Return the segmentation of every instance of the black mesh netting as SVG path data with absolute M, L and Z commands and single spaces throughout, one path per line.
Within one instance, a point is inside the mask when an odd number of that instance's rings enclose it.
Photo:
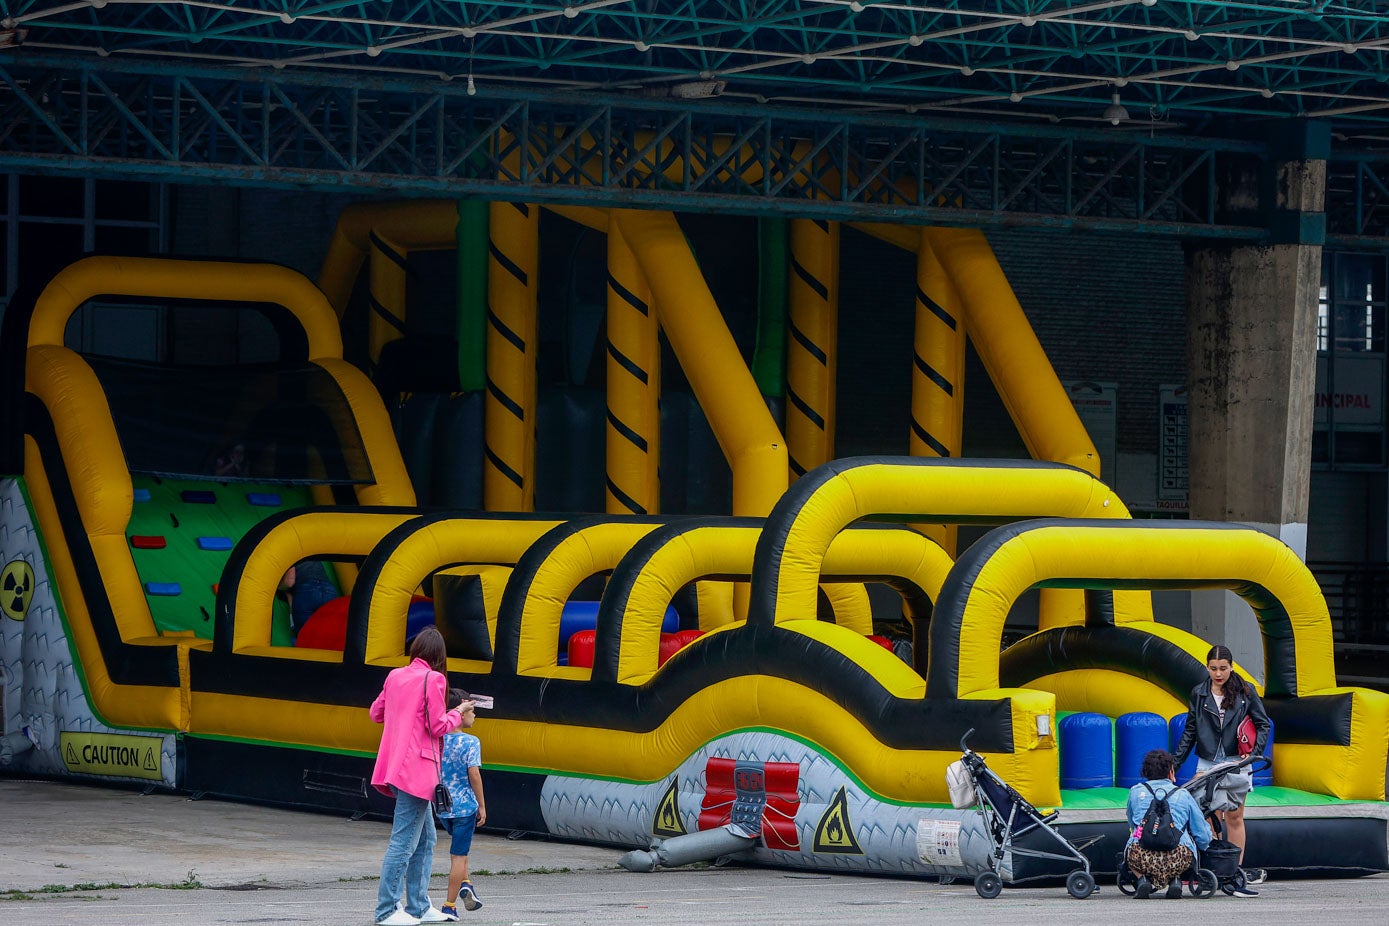
M 374 479 L 350 407 L 335 380 L 321 368 L 310 364 L 245 367 L 174 366 L 87 356 L 104 390 L 129 471 L 164 476 L 213 480 L 297 483 L 370 483 Z

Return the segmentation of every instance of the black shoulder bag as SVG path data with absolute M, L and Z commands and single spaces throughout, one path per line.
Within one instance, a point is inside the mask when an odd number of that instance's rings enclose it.
M 427 737 L 431 745 L 431 753 L 436 766 L 436 772 L 440 780 L 436 784 L 431 804 L 435 812 L 440 815 L 450 814 L 452 809 L 451 795 L 448 789 L 442 782 L 441 764 L 438 749 L 438 743 L 432 732 L 432 727 L 429 721 L 427 692 L 429 675 L 433 672 L 427 672 L 424 679 L 424 687 L 422 695 L 422 715 Z

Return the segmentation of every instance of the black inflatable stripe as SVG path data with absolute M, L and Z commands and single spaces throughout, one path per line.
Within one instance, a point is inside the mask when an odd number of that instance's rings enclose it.
M 1080 669 L 1112 669 L 1142 678 L 1185 702 L 1192 688 L 1206 677 L 1204 665 L 1176 644 L 1140 630 L 1111 626 L 1068 626 L 1045 631 L 1028 637 L 1005 650 L 1000 657 L 1000 684 L 1004 687 L 1026 687 L 1035 680 L 1061 671 Z
M 180 785 L 190 790 L 272 805 L 320 810 L 325 809 L 370 813 L 389 820 L 395 803 L 370 785 L 375 758 L 336 753 L 207 738 L 191 734 L 180 738 Z
M 619 282 L 610 272 L 607 277 L 607 283 L 622 300 L 644 316 L 649 316 L 649 307 L 647 303 L 639 298 Z
M 296 703 L 336 705 L 366 709 L 381 690 L 388 668 L 361 664 L 327 662 L 193 649 L 189 655 L 189 686 L 194 693 L 216 694 L 263 699 L 274 703 L 272 710 L 294 711 Z
M 1093 627 L 1113 626 L 1115 623 L 1113 593 L 1108 590 L 1086 588 L 1084 593 L 1086 621 L 1086 626 Z
M 26 393 L 24 415 L 26 431 L 35 440 L 50 487 L 67 546 L 108 675 L 116 684 L 179 687 L 180 681 L 176 648 L 172 646 L 138 646 L 127 644 L 122 638 L 90 540 L 82 520 L 57 439 L 51 415 L 40 399 L 32 393 Z
M 935 453 L 943 458 L 947 458 L 951 456 L 949 449 L 942 443 L 929 433 L 914 419 L 911 421 L 911 429 L 914 434 Z
M 489 241 L 489 252 L 499 265 L 505 271 L 518 281 L 523 286 L 528 285 L 528 274 L 523 270 L 502 251 L 494 241 Z M 489 318 L 493 317 L 489 313 Z
M 1353 716 L 1353 695 L 1349 693 L 1308 696 L 1292 699 L 1265 699 L 1264 706 L 1275 727 L 1275 742 L 1282 744 L 1328 744 L 1346 746 L 1351 745 L 1351 728 Z
M 455 657 L 490 661 L 493 655 L 487 621 L 486 604 L 482 578 L 477 575 L 435 575 L 432 583 L 436 625 L 444 638 L 448 655 Z
M 938 303 L 929 297 L 919 286 L 916 291 L 916 298 L 944 323 L 954 331 L 957 327 L 957 320 Z
M 390 820 L 395 802 L 370 785 L 375 758 L 190 736 L 181 739 L 182 786 L 188 790 L 277 806 L 319 810 L 329 809 L 366 814 L 379 819 Z M 486 767 L 488 828 L 549 834 L 542 808 L 542 791 L 548 776 L 542 773 L 524 773 Z
M 409 272 L 408 262 L 405 255 L 383 240 L 373 229 L 368 235 L 370 243 L 385 256 L 399 267 L 403 271 Z
M 873 737 L 892 748 L 955 751 L 961 732 L 974 727 L 973 748 L 996 752 L 1012 752 L 1013 744 L 1010 701 L 909 700 L 896 698 L 872 675 L 843 654 L 818 641 L 789 630 L 745 627 L 704 638 L 674 655 L 651 681 L 641 688 L 594 681 L 514 675 L 494 664 L 491 673 L 451 673 L 451 685 L 493 696 L 496 704 L 488 717 L 643 733 L 654 731 L 682 705 L 702 690 L 749 675 L 777 677 L 820 693 L 860 719 Z M 193 651 L 190 683 L 193 691 L 252 697 L 279 702 L 282 710 L 293 710 L 294 701 L 367 707 L 379 692 L 388 670 L 384 667 L 311 663 L 288 659 Z
M 796 276 L 801 279 L 804 284 L 811 289 L 822 302 L 828 300 L 829 294 L 827 286 L 812 273 L 793 257 L 792 262 L 792 269 Z M 823 364 L 825 359 L 823 354 L 819 358 Z
M 818 413 L 788 385 L 786 396 L 789 402 L 808 420 L 818 429 L 823 431 L 825 427 L 825 419 Z
M 1271 870 L 1281 886 L 1287 878 L 1340 877 L 1381 872 L 1389 869 L 1389 857 L 1384 836 L 1385 821 L 1378 817 L 1310 816 L 1246 818 L 1248 849 L 1243 864 Z M 1114 876 L 1119 855 L 1115 847 L 1124 845 L 1130 832 L 1126 823 L 1069 823 L 1064 819 L 1058 824 L 1058 832 L 1076 845 L 1084 845 L 1089 837 L 1100 837 L 1082 850 L 1091 863 L 1091 871 L 1097 875 Z M 1013 882 L 1024 883 L 1041 879 L 1056 881 L 1065 877 L 1075 866 L 1074 861 L 1058 862 L 1018 854 L 1014 860 Z M 1020 840 L 1021 846 L 1055 852 L 1056 843 L 1035 831 Z
M 789 330 L 793 338 L 802 348 L 822 365 L 826 365 L 828 358 L 824 350 L 814 343 L 808 336 L 792 323 L 788 323 Z
M 914 366 L 927 378 L 947 395 L 953 395 L 953 385 L 944 375 L 932 367 L 918 354 L 914 354 Z
M 25 384 L 26 359 L 29 324 L 37 301 L 48 282 L 22 279 L 0 318 L 0 475 L 21 475 L 24 469 L 24 410 L 27 399 Z
M 433 507 L 455 510 L 481 508 L 483 497 L 483 460 L 477 449 L 485 442 L 484 423 L 485 396 L 481 390 L 452 394 L 439 409 L 441 417 L 436 426 L 438 435 L 432 447 L 435 462 L 429 502 Z
M 487 322 L 494 328 L 519 352 L 524 353 L 526 349 L 525 341 L 513 330 L 508 326 L 489 308 L 486 313 Z
M 649 381 L 649 374 L 634 361 L 621 352 L 610 340 L 606 346 L 607 353 L 615 362 L 643 385 L 647 385 Z

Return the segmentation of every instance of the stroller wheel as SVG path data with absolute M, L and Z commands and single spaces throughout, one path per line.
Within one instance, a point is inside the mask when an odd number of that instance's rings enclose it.
M 1095 890 L 1095 881 L 1088 871 L 1077 870 L 1070 873 L 1066 882 L 1067 892 L 1076 899 L 1084 899 L 1090 896 Z
M 977 875 L 974 882 L 976 891 L 983 899 L 994 899 L 1002 892 L 1002 882 L 1000 876 L 992 871 L 984 871 Z
M 1196 871 L 1196 880 L 1189 882 L 1188 888 L 1192 896 L 1200 898 L 1213 896 L 1218 887 L 1218 878 L 1211 870 L 1202 868 Z
M 1137 880 L 1132 873 L 1126 864 L 1121 864 L 1116 875 L 1116 885 L 1121 893 L 1127 896 L 1132 896 L 1136 893 L 1137 887 Z

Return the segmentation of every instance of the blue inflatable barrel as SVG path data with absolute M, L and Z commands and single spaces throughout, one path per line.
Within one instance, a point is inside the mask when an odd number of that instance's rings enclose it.
M 1079 789 L 1114 786 L 1114 758 L 1112 724 L 1110 718 L 1102 714 L 1087 712 L 1070 714 L 1058 722 L 1060 762 L 1060 784 L 1062 789 Z
M 1142 781 L 1141 770 L 1143 758 L 1149 751 L 1157 749 L 1168 749 L 1168 724 L 1160 715 L 1144 712 L 1135 712 L 1122 715 L 1116 722 L 1115 739 L 1115 757 L 1116 785 L 1127 789 Z
M 1269 767 L 1255 772 L 1253 778 L 1253 782 L 1256 787 L 1273 785 L 1273 767 Z M 1270 726 L 1269 735 L 1262 754 L 1271 758 L 1273 754 L 1273 745 L 1276 728 L 1270 719 Z
M 1170 743 L 1168 748 L 1174 752 L 1184 732 L 1187 714 L 1183 713 L 1175 716 L 1169 721 Z M 1177 783 L 1185 783 L 1195 776 L 1197 761 L 1196 752 L 1194 748 L 1177 773 Z M 1271 766 L 1254 773 L 1253 780 L 1255 786 L 1271 786 L 1273 782 L 1273 771 Z M 1270 730 L 1263 754 L 1272 758 L 1275 728 L 1270 720 Z
M 1175 754 L 1175 750 L 1183 735 L 1185 729 L 1187 714 L 1182 713 L 1171 718 L 1169 722 L 1169 744 L 1168 749 Z M 1194 747 L 1187 759 L 1177 771 L 1176 780 L 1180 785 L 1189 781 L 1194 777 L 1197 763 L 1197 756 Z

